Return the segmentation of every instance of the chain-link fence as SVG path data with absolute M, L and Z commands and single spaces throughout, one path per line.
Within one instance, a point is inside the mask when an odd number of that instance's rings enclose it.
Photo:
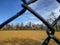
M 47 28 L 46 32 L 48 36 L 45 40 L 42 45 L 48 45 L 48 44 L 50 40 L 51 39 L 52 39 L 57 43 L 59 44 L 57 45 L 60 45 L 60 43 L 58 39 L 54 36 L 55 32 L 55 29 L 53 28 L 56 24 L 58 20 L 59 22 L 60 18 L 60 15 L 55 21 L 54 20 L 52 24 L 49 24 L 41 15 L 36 12 L 30 7 L 28 5 L 35 2 L 36 1 L 38 0 L 32 0 L 28 2 L 27 2 L 24 0 L 22 0 L 24 4 L 22 4 L 23 9 L 15 15 L 10 18 L 4 22 L 0 25 L 0 29 L 10 22 L 12 21 L 23 14 L 26 10 L 30 11 L 33 15 L 34 13 L 34 17 L 35 16 L 44 23 L 47 27 Z M 60 0 L 56 0 L 59 2 L 60 4 Z

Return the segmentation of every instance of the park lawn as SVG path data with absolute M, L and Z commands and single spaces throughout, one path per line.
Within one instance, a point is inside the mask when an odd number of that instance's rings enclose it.
M 6 40 L 10 39 L 8 40 L 13 39 L 30 39 L 38 41 L 42 43 L 43 43 L 44 39 L 46 39 L 47 35 L 45 31 L 33 30 L 21 30 L 15 31 L 17 30 L 13 31 L 15 30 L 11 31 L 0 31 L 0 39 L 1 41 Z M 60 39 L 60 34 L 59 36 L 60 32 L 55 32 L 55 36 L 59 39 Z M 59 45 L 55 42 L 54 41 L 54 40 L 51 40 L 50 43 L 50 45 Z

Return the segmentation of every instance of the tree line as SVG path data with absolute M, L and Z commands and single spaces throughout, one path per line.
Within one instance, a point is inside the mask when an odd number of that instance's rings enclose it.
M 43 24 L 37 24 L 29 22 L 29 23 L 25 25 L 23 23 L 19 24 L 21 23 L 13 24 L 8 24 L 4 26 L 1 30 L 46 30 L 48 28 Z M 60 25 L 59 21 L 56 28 L 56 26 L 53 27 L 57 30 L 55 31 L 60 31 L 60 27 L 59 23 Z
M 21 23 L 13 24 L 8 24 L 4 26 L 1 30 L 44 30 L 45 28 L 46 27 L 42 24 L 37 24 L 30 22 L 29 23 L 24 25 L 23 23 L 19 24 Z

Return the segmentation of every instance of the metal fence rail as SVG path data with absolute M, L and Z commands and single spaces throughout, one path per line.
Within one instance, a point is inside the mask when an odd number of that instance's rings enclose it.
M 28 2 L 27 2 L 24 0 L 22 0 L 24 4 L 22 4 L 23 9 L 15 15 L 10 18 L 4 22 L 0 25 L 0 29 L 10 22 L 12 21 L 23 14 L 27 9 L 29 11 L 40 20 L 47 26 L 47 30 L 46 31 L 48 36 L 45 40 L 42 45 L 48 45 L 48 44 L 50 40 L 51 39 L 52 39 L 57 43 L 59 44 L 57 45 L 60 45 L 60 43 L 58 39 L 54 36 L 55 32 L 55 29 L 53 28 L 52 27 L 56 25 L 57 21 L 59 21 L 60 19 L 60 15 L 55 21 L 54 20 L 52 24 L 50 24 L 39 14 L 30 7 L 28 5 L 38 0 L 32 0 Z M 58 2 L 60 1 L 58 0 L 57 0 Z

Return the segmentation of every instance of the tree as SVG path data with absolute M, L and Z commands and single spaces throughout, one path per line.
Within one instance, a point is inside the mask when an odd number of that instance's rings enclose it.
M 11 24 L 7 24 L 6 27 L 7 30 L 11 30 L 12 29 L 12 25 Z
M 50 14 L 48 19 L 47 20 L 48 22 L 52 24 L 54 20 L 55 21 L 57 18 L 55 14 L 55 12 L 51 12 L 51 14 Z M 58 21 L 54 27 L 57 31 L 58 29 Z
M 18 22 L 15 27 L 16 30 L 19 30 L 20 28 L 20 26 Z

